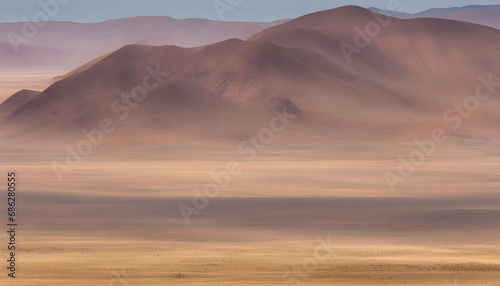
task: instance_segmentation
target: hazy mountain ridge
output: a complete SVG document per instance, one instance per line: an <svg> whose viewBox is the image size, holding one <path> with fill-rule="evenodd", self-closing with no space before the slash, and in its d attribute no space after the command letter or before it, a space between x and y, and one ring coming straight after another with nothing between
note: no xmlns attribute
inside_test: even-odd
<svg viewBox="0 0 500 286"><path fill-rule="evenodd" d="M455 20L479 24L489 26L500 30L500 5L469 5L464 7L442 8L436 8L413 14L397 11L392 11L375 8L369 8L369 10L379 13L392 16L403 19L422 18L437 18Z"/></svg>
<svg viewBox="0 0 500 286"><path fill-rule="evenodd" d="M429 134L434 126L441 124L444 111L474 92L479 76L500 75L500 64L497 57L500 46L500 31L475 24L439 19L394 20L358 54L353 54L350 65L340 47L341 42L353 44L356 34L354 27L362 27L374 19L373 13L360 7L348 6L310 14L257 33L247 41L232 39L206 46L191 48L164 46L127 45L75 70L21 106L2 107L6 125L16 124L24 132L46 130L45 134L63 133L78 134L84 128L92 128L102 118L119 116L110 107L120 96L143 84L145 75L155 69L165 76L144 102L136 102L139 106L127 122L118 121L120 131L115 136L134 133L149 134L144 141L158 136L199 136L203 138L221 138L234 140L247 136L265 126L278 102L282 106L293 106L300 118L295 125L296 131L314 137L329 137L412 138ZM498 98L492 98L488 103L488 108L474 114L464 127L463 132L488 136L497 128L498 114L491 114L490 109L500 106ZM183 109L187 112L171 112Z"/></svg>
<svg viewBox="0 0 500 286"><path fill-rule="evenodd" d="M25 68L74 68L99 56L117 49L128 44L159 45L169 44L185 47L195 47L215 43L230 38L238 38L245 39L259 31L284 22L278 21L267 23L237 22L227 22L202 19L177 19L165 16L140 16L142 17L126 18L95 23L49 22L37 30L33 37L25 37L23 30L25 23L20 22L12 23L0 23L0 53L1 69L6 70ZM24 38L19 45L16 41L17 37Z"/></svg>

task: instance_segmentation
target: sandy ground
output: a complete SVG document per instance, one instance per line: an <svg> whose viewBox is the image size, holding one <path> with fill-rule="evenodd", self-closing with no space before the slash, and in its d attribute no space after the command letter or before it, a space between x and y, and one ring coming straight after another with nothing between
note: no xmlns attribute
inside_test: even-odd
<svg viewBox="0 0 500 286"><path fill-rule="evenodd" d="M153 222L113 221L109 227L116 230L96 231L95 227L101 220L83 220L80 225L93 229L82 236L82 231L23 231L22 250L20 254L19 285L256 285L498 285L498 254L498 232L464 228L460 231L443 231L418 229L380 231L357 227L353 230L320 230L308 234L284 228L264 229L249 225L218 227L208 224L197 225L194 229L180 228ZM126 237L132 229L143 232L139 237ZM473 231L486 236L480 239L462 233ZM13 285L7 283L3 278L2 285ZM62 222L62 226L68 226L69 222ZM191 237L186 240L182 235Z"/></svg>
<svg viewBox="0 0 500 286"><path fill-rule="evenodd" d="M279 140L248 163L230 146L205 148L179 147L173 152L156 150L129 152L104 147L85 159L83 163L59 183L50 165L65 156L64 149L28 150L17 154L12 148L3 150L2 172L17 170L19 182L19 263L17 285L383 285L499 285L500 197L497 191L500 166L494 140L486 145L454 141L444 146L392 193L385 182L383 172L396 168L398 154L406 154L413 148L410 144L369 143L376 152L361 144L334 144L329 152L321 147L310 149L298 145L283 152ZM239 160L243 168L208 206L186 224L178 208L180 203L192 204L193 188L200 189L211 180L209 173L223 171L226 161ZM0 281L0 285L14 285L4 276Z"/></svg>

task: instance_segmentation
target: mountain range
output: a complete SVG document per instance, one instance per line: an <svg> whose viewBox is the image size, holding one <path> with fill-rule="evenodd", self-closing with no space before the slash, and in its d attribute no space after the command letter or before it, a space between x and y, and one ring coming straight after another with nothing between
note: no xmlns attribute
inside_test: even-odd
<svg viewBox="0 0 500 286"><path fill-rule="evenodd" d="M142 17L126 18L96 23L49 22L44 26L36 29L34 36L29 28L30 23L19 22L11 23L0 23L0 70L9 71L15 69L72 69L102 55L113 51L127 44L158 45L170 44L185 47L192 47L211 44L230 38L246 39L257 32L283 22L279 21L268 23L236 22L213 21L204 19L177 19L165 16L140 16Z"/></svg>
<svg viewBox="0 0 500 286"><path fill-rule="evenodd" d="M430 135L435 127L445 125L442 113L474 94L480 78L500 79L500 31L490 27L452 20L427 18L389 20L381 15L356 6L346 6L304 16L263 30L244 40L234 38L203 46L186 48L174 46L127 45L100 57L72 71L41 92L24 90L13 95L0 106L0 114L4 130L8 130L11 138L18 136L45 138L60 136L81 136L82 130L94 129L104 117L115 122L116 130L107 140L117 144L127 144L180 139L240 140L249 137L268 125L276 110L288 109L297 117L286 136L293 138L318 138L323 141L341 138L412 139ZM450 131L474 138L497 137L500 100L493 96L488 102L469 114L460 130ZM154 84L143 100L136 100L137 107L126 107L124 97ZM355 47L358 52L352 53L348 62L343 46ZM368 23L379 23L379 33L373 36ZM365 46L355 45L361 39L365 40Z"/></svg>
<svg viewBox="0 0 500 286"><path fill-rule="evenodd" d="M383 14L392 16L403 19L422 18L437 18L455 20L479 24L493 27L500 30L500 5L470 5L465 7L443 8L437 8L431 9L418 13L412 14L401 11L396 11L384 10L376 8L368 8L372 11Z"/></svg>

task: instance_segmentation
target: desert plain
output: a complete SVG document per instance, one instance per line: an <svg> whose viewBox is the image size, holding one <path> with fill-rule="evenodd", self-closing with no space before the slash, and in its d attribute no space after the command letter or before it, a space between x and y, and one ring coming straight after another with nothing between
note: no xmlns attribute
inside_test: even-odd
<svg viewBox="0 0 500 286"><path fill-rule="evenodd" d="M353 39L353 27L382 19L365 9L349 6L307 15L293 20L243 29L244 39L209 40L184 47L157 43L163 39L159 35L129 44L112 52L101 47L103 56L72 70L44 69L33 72L3 72L0 111L1 122L0 173L17 172L17 254L16 281L2 274L0 285L485 285L500 286L500 150L499 123L500 30L470 23L438 19L393 20L361 53L352 56L352 62L346 62L339 44ZM147 98L130 102L130 92L148 87ZM114 123L111 132L103 132L102 121ZM151 18L133 19L133 25ZM1 203L1 214L6 214L6 204ZM7 241L7 233L2 231L1 242Z"/></svg>
<svg viewBox="0 0 500 286"><path fill-rule="evenodd" d="M346 146L340 143L330 150L309 149L299 145L285 153L277 140L251 162L246 162L231 146L207 148L209 154L195 153L187 147L179 146L176 153L158 150L130 152L118 157L104 147L90 157L62 182L58 182L49 163L55 155L33 151L12 155L11 159L2 164L2 171L18 170L19 189L18 193L19 247L16 285L413 285L498 285L499 227L499 197L496 191L500 166L497 155L482 148L471 149L451 143L444 147L406 182L392 192L385 181L384 171L393 167L396 154L404 154L413 148L410 143L397 146L379 146L376 157L361 146ZM224 170L226 161L241 160L242 171L197 215L193 215L187 225L179 210L179 204L192 205L194 187L200 189L211 180L209 173ZM14 285L3 277L2 285Z"/></svg>

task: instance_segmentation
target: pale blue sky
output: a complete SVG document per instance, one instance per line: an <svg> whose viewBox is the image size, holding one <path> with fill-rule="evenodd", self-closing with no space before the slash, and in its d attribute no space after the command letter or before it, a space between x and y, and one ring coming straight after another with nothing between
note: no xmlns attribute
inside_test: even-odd
<svg viewBox="0 0 500 286"><path fill-rule="evenodd" d="M150 16L169 16L177 18L203 18L215 20L220 19L213 5L214 0L0 0L0 22L14 22L21 21L25 17L31 21L36 13L42 9L37 2L44 2L59 1L68 3L60 6L60 10L49 20L58 21L91 22L97 22L112 19L145 15ZM389 2L398 0L364 0L353 1L331 0L216 0L224 3L233 2L242 2L232 10L223 14L226 21L271 21L281 19L288 19L314 12L351 4L363 7L375 7L383 9L387 9ZM468 5L500 5L500 0L399 0L403 11L411 14L432 8L443 7L460 7Z"/></svg>

